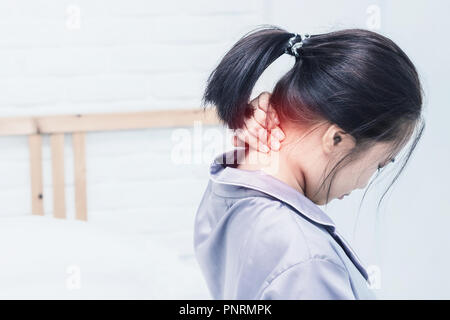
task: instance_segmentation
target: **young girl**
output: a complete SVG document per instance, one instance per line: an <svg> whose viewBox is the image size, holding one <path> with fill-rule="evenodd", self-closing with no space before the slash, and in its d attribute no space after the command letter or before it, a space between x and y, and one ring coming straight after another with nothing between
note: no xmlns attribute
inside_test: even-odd
<svg viewBox="0 0 450 320"><path fill-rule="evenodd" d="M237 42L225 56L209 77L203 102L214 104L222 121L239 132L238 138L247 142L245 147L218 156L210 167L210 180L196 215L194 241L196 256L213 299L374 299L366 267L336 229L334 222L318 207L336 198L341 199L355 189L364 188L375 172L393 161L409 140L413 141L390 187L403 169L422 134L425 125L422 116L422 89L416 69L408 57L394 42L377 33L360 29L350 29L303 37L272 26L252 31ZM276 84L271 95L266 94L255 101L267 100L256 108L248 103L255 82L269 65L284 53L295 56L295 64Z"/></svg>

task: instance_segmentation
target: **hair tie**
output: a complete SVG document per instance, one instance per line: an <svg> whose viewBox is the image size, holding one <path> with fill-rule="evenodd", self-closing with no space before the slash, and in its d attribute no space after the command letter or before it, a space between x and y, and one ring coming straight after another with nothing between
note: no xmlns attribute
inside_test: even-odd
<svg viewBox="0 0 450 320"><path fill-rule="evenodd" d="M299 54L297 50L303 46L304 42L304 40L310 38L310 34L304 34L303 37L295 32L294 36L289 39L288 46L284 52L288 54L299 58Z"/></svg>

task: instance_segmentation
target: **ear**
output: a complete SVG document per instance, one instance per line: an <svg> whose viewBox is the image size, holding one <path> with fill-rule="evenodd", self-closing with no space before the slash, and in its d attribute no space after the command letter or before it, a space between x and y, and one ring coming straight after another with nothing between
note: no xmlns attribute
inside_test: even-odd
<svg viewBox="0 0 450 320"><path fill-rule="evenodd" d="M355 142L353 137L352 137L339 127L335 124L331 124L324 133L322 137L322 146L325 153L327 154L343 152L345 150L349 150L355 146Z"/></svg>

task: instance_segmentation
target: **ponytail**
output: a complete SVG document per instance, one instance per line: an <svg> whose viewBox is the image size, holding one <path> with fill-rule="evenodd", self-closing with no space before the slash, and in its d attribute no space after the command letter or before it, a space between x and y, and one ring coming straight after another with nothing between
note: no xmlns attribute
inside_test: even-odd
<svg viewBox="0 0 450 320"><path fill-rule="evenodd" d="M220 119L233 129L242 128L245 118L253 115L253 109L248 103L254 86L261 75L268 66L284 53L289 41L293 34L286 31L278 27L270 26L254 30L244 36L228 51L219 64L211 74L208 79L206 89L203 98L203 105L210 104L215 105Z"/></svg>

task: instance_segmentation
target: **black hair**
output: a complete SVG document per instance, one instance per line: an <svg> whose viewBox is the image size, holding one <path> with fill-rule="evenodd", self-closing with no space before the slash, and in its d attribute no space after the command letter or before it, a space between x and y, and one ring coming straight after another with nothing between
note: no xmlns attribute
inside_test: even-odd
<svg viewBox="0 0 450 320"><path fill-rule="evenodd" d="M389 142L392 146L391 154L395 154L401 148L414 136L413 141L399 171L380 200L379 206L383 197L401 173L421 136L425 127L425 122L421 116L423 91L416 68L408 57L393 41L382 35L372 31L361 29L347 29L321 34L313 34L303 41L303 46L297 49L298 55L293 66L276 84L270 98L270 103L278 113L281 123L286 119L300 123L313 124L326 120L337 125L356 140L356 147L338 162L325 178L321 187L325 186L325 181L334 177L337 169L348 163L360 153L379 142ZM209 77L202 101L204 105L211 104L215 105L219 118L232 129L242 128L245 118L252 115L253 109L249 104L250 95L256 82L266 68L289 48L289 39L296 35L276 26L262 26L246 34L229 50ZM327 196L328 201L332 181L329 182Z"/></svg>

